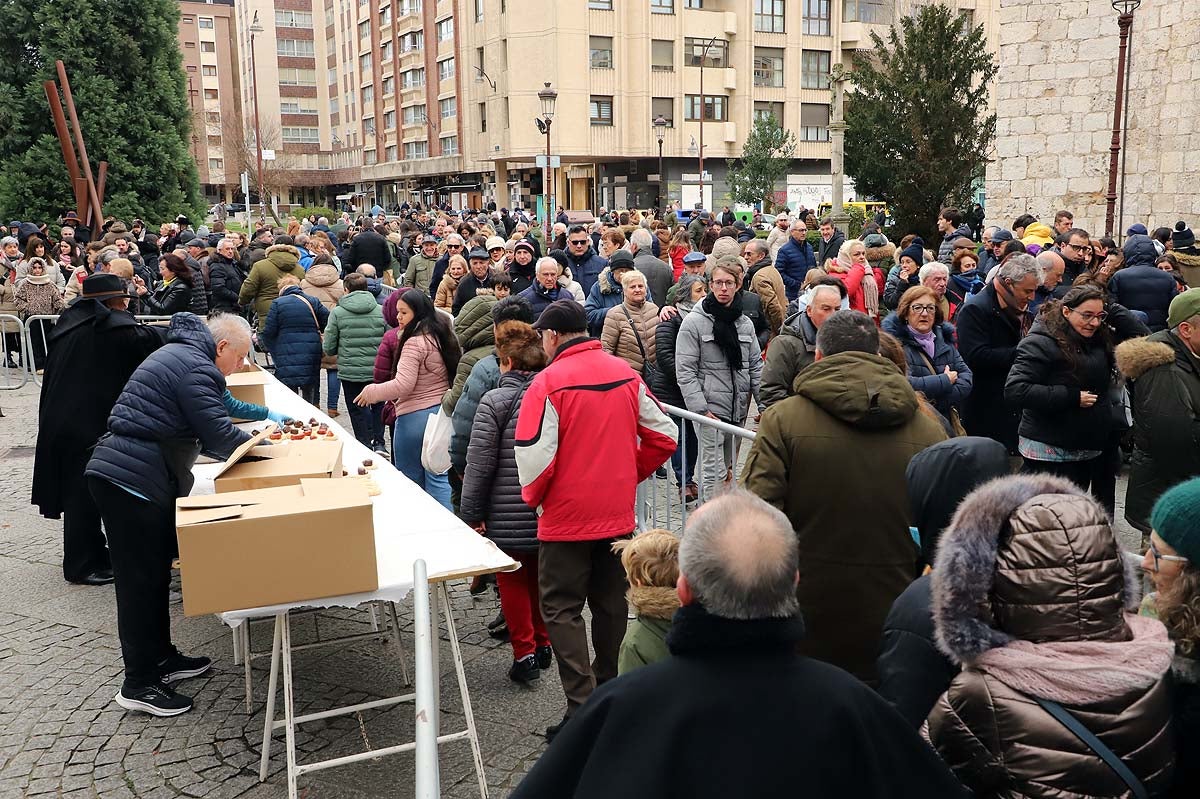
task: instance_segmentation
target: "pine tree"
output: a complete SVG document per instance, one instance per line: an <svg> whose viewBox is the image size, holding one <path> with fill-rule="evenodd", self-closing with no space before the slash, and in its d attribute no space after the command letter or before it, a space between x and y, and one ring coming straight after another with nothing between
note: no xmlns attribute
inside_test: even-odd
<svg viewBox="0 0 1200 799"><path fill-rule="evenodd" d="M971 29L964 17L942 4L924 6L889 29L886 43L872 31L873 50L858 53L854 58L853 91L846 103L845 167L859 194L887 202L900 232L916 232L933 242L939 208L946 206L966 207L973 183L982 178L995 135L996 115L988 112L988 88L998 69L987 48L982 25Z"/></svg>
<svg viewBox="0 0 1200 799"><path fill-rule="evenodd" d="M0 45L0 217L51 221L76 204L42 84L46 80L57 80L55 60L64 61L94 175L101 160L108 161L104 212L127 221L136 216L153 223L203 211L197 173L190 152L190 118L177 31L180 13L176 0L72 0L67 4L45 0L0 0L0 19L5 20Z"/></svg>
<svg viewBox="0 0 1200 799"><path fill-rule="evenodd" d="M784 130L772 114L756 120L744 145L740 163L731 159L727 161L728 170L727 183L731 202L750 204L762 201L766 210L771 208L776 184L786 176L795 152L796 142L794 133Z"/></svg>

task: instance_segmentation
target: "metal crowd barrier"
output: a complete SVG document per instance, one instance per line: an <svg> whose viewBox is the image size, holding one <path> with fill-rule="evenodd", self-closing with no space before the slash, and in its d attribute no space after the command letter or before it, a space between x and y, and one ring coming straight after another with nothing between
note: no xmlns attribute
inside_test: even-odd
<svg viewBox="0 0 1200 799"><path fill-rule="evenodd" d="M3 331L3 352L0 352L0 390L14 390L23 387L31 377L30 371L26 366L30 359L26 346L27 336L22 322L17 316L9 314L0 314L0 331Z"/></svg>
<svg viewBox="0 0 1200 799"><path fill-rule="evenodd" d="M437 645L430 608L430 586L428 581L426 561L419 559L414 562L414 596L415 740L415 799L437 799L440 795L440 784L438 742L439 726L438 711L438 677L433 650Z"/></svg>
<svg viewBox="0 0 1200 799"><path fill-rule="evenodd" d="M39 345L43 359L48 351L48 330L57 323L59 315L34 315L26 318L21 329L21 336L24 343L21 359L21 367L26 375L18 385L11 386L5 385L3 373L0 371L0 388L18 388L31 379L37 386L42 386L42 376L38 372L35 356L35 350ZM135 319L144 324L170 322L171 315L137 315ZM0 316L0 320L11 318L17 318ZM18 318L17 325L22 324Z"/></svg>
<svg viewBox="0 0 1200 799"><path fill-rule="evenodd" d="M668 461L660 471L665 470L666 477L654 475L638 485L636 504L636 519L639 530L659 528L681 533L686 524L688 513L703 502L720 494L729 485L737 483L748 447L744 444L754 441L756 431L716 420L670 405L662 404L664 411L676 421L680 430L678 446L683 480L676 481L672 461ZM715 441L707 445L702 434L704 430L733 437L732 478L728 483L722 479L706 481L704 471L705 455L711 452L710 446L724 447L723 436L717 436ZM697 444L695 469L687 470L689 450L686 431L689 426L696 432ZM699 490L696 499L689 503L686 496L688 482L695 482Z"/></svg>

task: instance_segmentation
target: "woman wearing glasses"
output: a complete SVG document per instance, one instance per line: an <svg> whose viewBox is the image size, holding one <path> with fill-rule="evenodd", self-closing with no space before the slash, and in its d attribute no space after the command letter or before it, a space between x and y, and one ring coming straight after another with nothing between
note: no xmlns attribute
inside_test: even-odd
<svg viewBox="0 0 1200 799"><path fill-rule="evenodd" d="M972 389L972 374L953 342L953 328L945 321L936 293L927 286L917 286L908 289L902 296L894 313L885 318L881 329L897 338L903 346L906 359L908 379L913 389L923 394L946 420L950 420L953 411L960 408Z"/></svg>
<svg viewBox="0 0 1200 799"><path fill-rule="evenodd" d="M1195 478L1167 490L1156 503L1151 515L1152 531L1142 567L1153 587L1142 603L1141 614L1157 618L1164 624L1176 650L1171 669L1174 680L1173 701L1174 705L1173 722L1177 752L1175 777L1170 797L1200 796L1200 478Z"/></svg>
<svg viewBox="0 0 1200 799"><path fill-rule="evenodd" d="M1094 285L1074 286L1062 299L1045 303L1029 334L1018 344L1015 362L1009 373L1004 392L1006 403L1021 410L1018 449L1024 460L1023 472L1044 472L1066 477L1084 489L1089 489L1104 505L1110 516L1114 513L1116 472L1119 467L1114 432L1115 410L1109 398L1114 362L1112 335L1106 323L1105 293Z"/></svg>

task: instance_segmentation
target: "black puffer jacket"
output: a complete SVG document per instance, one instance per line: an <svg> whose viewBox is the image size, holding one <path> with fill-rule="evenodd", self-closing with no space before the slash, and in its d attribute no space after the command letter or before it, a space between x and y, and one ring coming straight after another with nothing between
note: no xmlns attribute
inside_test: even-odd
<svg viewBox="0 0 1200 799"><path fill-rule="evenodd" d="M1112 381L1113 353L1099 337L1086 340L1069 330L1067 336L1074 348L1073 367L1059 343L1039 320L1018 346L1016 358L1004 388L1005 401L1012 407L1022 409L1019 435L1033 441L1073 450L1099 450L1106 448L1113 421L1113 409L1106 394ZM1080 407L1080 393L1087 390L1098 395L1098 401L1090 408Z"/></svg>
<svg viewBox="0 0 1200 799"><path fill-rule="evenodd" d="M502 374L498 387L487 392L480 401L471 431L460 505L460 517L469 524L485 521L487 538L506 551L529 551L537 549L538 517L522 498L522 489L515 458L515 433L520 401L536 373L516 370Z"/></svg>
<svg viewBox="0 0 1200 799"><path fill-rule="evenodd" d="M150 315L169 316L175 313L186 311L194 313L193 308L196 293L203 296L203 292L195 292L191 287L178 278L167 284L161 284L152 292L141 297L141 301L143 313Z"/></svg>
<svg viewBox="0 0 1200 799"><path fill-rule="evenodd" d="M680 328L685 317L695 304L688 302L677 302L675 306L680 313L659 322L655 329L655 348L657 369L652 371L650 378L650 390L660 402L680 408L685 406L677 381L675 365L675 350Z"/></svg>
<svg viewBox="0 0 1200 799"><path fill-rule="evenodd" d="M100 441L84 473L136 491L160 507L172 508L176 497L186 496L191 490L191 468L201 450L224 459L250 435L233 426L224 404L225 378L215 365L216 343L202 320L189 313L179 313L171 320L166 345L149 356L131 376L108 418L108 433Z"/></svg>
<svg viewBox="0 0 1200 799"><path fill-rule="evenodd" d="M238 296L245 276L240 270L240 264L234 262L217 252L211 256L208 263L210 279L211 309L235 312L240 308Z"/></svg>

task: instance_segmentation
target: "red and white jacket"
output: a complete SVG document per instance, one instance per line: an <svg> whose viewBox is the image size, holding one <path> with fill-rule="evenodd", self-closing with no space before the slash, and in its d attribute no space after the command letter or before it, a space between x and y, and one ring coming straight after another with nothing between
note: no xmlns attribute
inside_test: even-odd
<svg viewBox="0 0 1200 799"><path fill-rule="evenodd" d="M543 541L584 541L619 537L635 529L635 496L638 483L647 478L675 452L677 429L637 374L624 361L604 352L596 339L581 338L567 343L530 385L522 401L516 431L515 454L523 498L539 515L538 538Z"/></svg>

